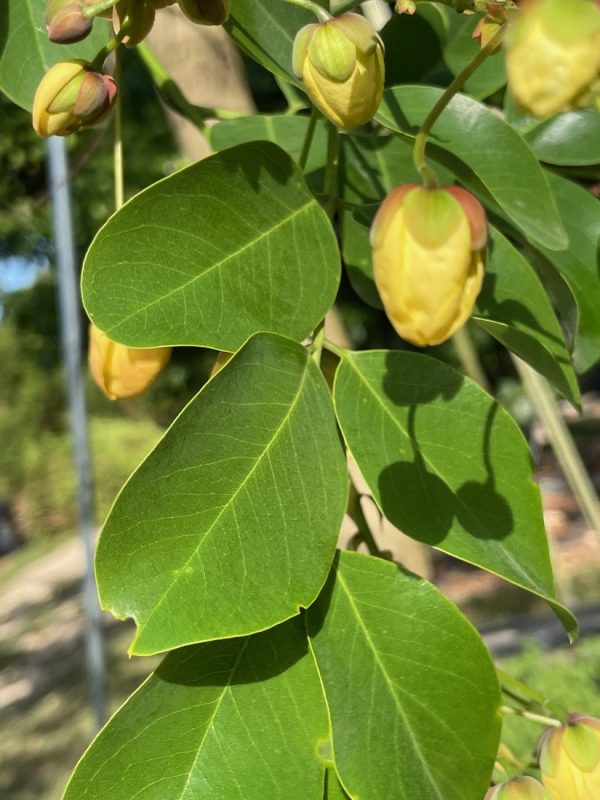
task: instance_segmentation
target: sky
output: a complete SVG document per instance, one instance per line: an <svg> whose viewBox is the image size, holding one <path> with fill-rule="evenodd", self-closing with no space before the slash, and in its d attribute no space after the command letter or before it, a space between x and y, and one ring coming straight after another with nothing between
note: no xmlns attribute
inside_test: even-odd
<svg viewBox="0 0 600 800"><path fill-rule="evenodd" d="M34 282L39 273L47 268L39 263L25 257L18 256L0 260L0 292L8 293L30 287Z"/></svg>

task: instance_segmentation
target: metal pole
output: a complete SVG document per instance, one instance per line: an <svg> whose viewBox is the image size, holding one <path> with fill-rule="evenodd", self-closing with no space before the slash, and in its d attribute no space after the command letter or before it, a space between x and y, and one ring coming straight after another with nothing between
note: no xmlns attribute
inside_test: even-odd
<svg viewBox="0 0 600 800"><path fill-rule="evenodd" d="M106 676L100 610L97 598L94 571L95 530L92 485L84 385L81 363L82 341L80 306L69 182L67 155L64 140L56 136L48 139L47 160L49 171L56 263L57 267L61 338L64 362L66 369L67 391L74 451L74 463L77 476L80 530L85 556L85 570L82 589L86 622L85 633L85 657L89 696L98 729L106 722Z"/></svg>

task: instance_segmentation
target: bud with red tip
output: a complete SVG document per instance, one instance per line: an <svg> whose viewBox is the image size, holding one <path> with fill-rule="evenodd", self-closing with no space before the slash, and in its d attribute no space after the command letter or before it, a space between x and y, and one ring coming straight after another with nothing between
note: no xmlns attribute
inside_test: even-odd
<svg viewBox="0 0 600 800"><path fill-rule="evenodd" d="M489 790L485 796L484 800L551 800L550 796L540 782L530 777L519 777L495 786Z"/></svg>
<svg viewBox="0 0 600 800"><path fill-rule="evenodd" d="M571 714L566 725L547 730L540 739L539 756L542 780L554 800L597 800L600 796L600 720L583 714Z"/></svg>
<svg viewBox="0 0 600 800"><path fill-rule="evenodd" d="M52 67L44 77L39 85L34 99L32 115L34 129L39 136L46 137L54 135L66 136L83 128L92 126L100 122L110 111L116 98L117 88L112 77L92 71L89 64L83 60L75 59L58 63Z"/></svg>
<svg viewBox="0 0 600 800"><path fill-rule="evenodd" d="M183 13L195 23L206 25L220 25L226 22L229 18L230 4L229 0L178 0L178 3Z"/></svg>
<svg viewBox="0 0 600 800"><path fill-rule="evenodd" d="M546 117L559 112L592 104L600 95L600 4L594 0L528 0L519 8L505 38L509 86L518 103L528 112L539 117Z"/></svg>
<svg viewBox="0 0 600 800"><path fill-rule="evenodd" d="M345 13L338 17L321 22L307 25L298 32L295 38L293 56L293 69L313 103L329 120L339 127L349 129L365 124L373 117L382 98L385 72L383 43L367 19L355 13Z"/></svg>
<svg viewBox="0 0 600 800"><path fill-rule="evenodd" d="M480 203L467 191L458 187L425 188L415 185L405 185L394 190L386 197L379 209L371 228L371 242L375 280L387 315L399 335L417 346L436 345L450 338L466 321L470 315L483 281L487 229L485 213Z"/></svg>
<svg viewBox="0 0 600 800"><path fill-rule="evenodd" d="M48 0L46 11L46 22L49 40L59 44L67 44L81 41L90 33L93 23L93 18L86 19L83 14L84 4L83 0Z"/></svg>
<svg viewBox="0 0 600 800"><path fill-rule="evenodd" d="M113 341L95 326L91 324L89 335L89 348L88 359L91 372L95 382L109 399L129 398L140 394L145 391L158 376L167 363L171 355L171 348L151 348L141 349L128 347Z"/></svg>

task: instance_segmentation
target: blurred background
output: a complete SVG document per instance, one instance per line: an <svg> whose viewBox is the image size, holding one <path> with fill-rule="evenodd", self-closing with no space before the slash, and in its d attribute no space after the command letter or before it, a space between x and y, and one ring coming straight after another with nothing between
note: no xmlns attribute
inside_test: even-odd
<svg viewBox="0 0 600 800"><path fill-rule="evenodd" d="M0 796L16 800L53 800L60 797L69 773L94 734L94 719L87 702L81 586L84 562L78 531L76 489L57 313L57 291L44 143L34 135L28 114L0 96ZM600 640L599 615L600 533L587 524L568 486L506 351L479 329L471 331L492 390L521 426L530 441L543 496L560 598L580 611L585 635L578 646L567 650L565 638L549 612L529 595L485 573L431 551L413 552L411 565L429 576L482 630L506 669L566 706L600 716ZM87 390L96 523L100 526L122 484L209 375L215 353L180 347L159 379L141 399L110 403L88 379ZM287 101L271 75L237 53L222 30L190 28L177 16L153 31L150 44L192 102L250 113L284 111ZM126 197L210 151L199 131L162 107L139 58L132 52L124 53L124 136ZM80 263L92 236L113 211L112 144L108 130L95 130L68 138L78 257ZM109 706L113 712L157 663L157 659L127 658L131 627L103 616ZM600 371L583 375L584 413L580 418L565 404L560 406L594 484L600 486ZM338 300L339 317L354 347L395 347L399 343L383 314L365 305L344 281ZM507 732L509 746L526 759L538 730L525 720L514 719ZM457 365L456 354L450 345L438 349L438 356Z"/></svg>

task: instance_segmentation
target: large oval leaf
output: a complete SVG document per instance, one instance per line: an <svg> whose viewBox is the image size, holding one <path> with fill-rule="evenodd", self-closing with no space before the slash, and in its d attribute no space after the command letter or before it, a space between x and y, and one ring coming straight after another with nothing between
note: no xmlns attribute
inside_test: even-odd
<svg viewBox="0 0 600 800"><path fill-rule="evenodd" d="M327 712L313 658L308 653L306 634L297 620L255 636L187 648L171 653L104 728L81 760L67 788L64 800L130 800L137 797L146 800L262 800L279 797L291 800L323 800L324 767L316 757L318 742L328 737L329 727Z"/></svg>
<svg viewBox="0 0 600 800"><path fill-rule="evenodd" d="M500 694L493 664L478 634L454 607L429 582L405 572L389 562L356 554L342 553L324 591L308 614L309 633L331 716L334 758L340 778L352 798L393 798L405 800L481 800L490 779L500 732Z"/></svg>
<svg viewBox="0 0 600 800"><path fill-rule="evenodd" d="M575 406L579 406L580 398L578 383L561 329L540 279L515 247L496 230L492 229L490 233L490 254L483 287L476 303L474 317L478 324L544 376Z"/></svg>
<svg viewBox="0 0 600 800"><path fill-rule="evenodd" d="M514 223L532 239L551 249L565 249L568 241L545 176L532 151L515 130L496 114L482 104L464 95L456 95L434 125L430 139L440 150L460 159L462 166L454 159L452 168L464 183L470 184L474 175ZM442 89L420 86L399 86L386 91L376 119L387 128L413 137L442 93Z"/></svg>
<svg viewBox="0 0 600 800"><path fill-rule="evenodd" d="M296 614L314 600L327 577L348 495L346 469L326 382L304 347L267 334L255 336L193 399L123 489L104 527L97 552L96 570L102 606L119 617L134 617L138 628L131 652L149 654L196 642L242 635L267 628Z"/></svg>
<svg viewBox="0 0 600 800"><path fill-rule="evenodd" d="M574 346L574 363L577 370L582 372L590 368L600 357L600 282L599 259L600 235L600 204L597 198L580 186L552 173L547 174L570 240L569 250L559 252L538 248L544 257L561 273L575 296L579 309L579 325Z"/></svg>
<svg viewBox="0 0 600 800"><path fill-rule="evenodd" d="M363 474L378 505L389 520L409 536L490 571L544 598L550 603L570 632L576 627L571 614L554 600L553 578L544 527L539 489L532 481L532 464L526 441L514 420L479 386L442 362L421 354L397 351L375 351L345 354L337 373L334 392L337 416L351 452Z"/></svg>
<svg viewBox="0 0 600 800"><path fill-rule="evenodd" d="M4 0L0 5L0 90L17 104L26 110L31 110L36 89L46 71L57 62L72 58L92 59L107 40L109 33L109 25L102 20L96 20L92 33L82 42L69 46L53 44L49 41L46 31L45 20L46 0Z"/></svg>
<svg viewBox="0 0 600 800"><path fill-rule="evenodd" d="M188 344L234 352L253 332L269 331L301 340L318 324L333 301L339 281L340 261L335 237L329 221L290 156L271 143L261 142L238 146L208 158L157 183L131 200L99 231L85 259L82 286L84 303L92 321L113 339L135 347Z"/></svg>

